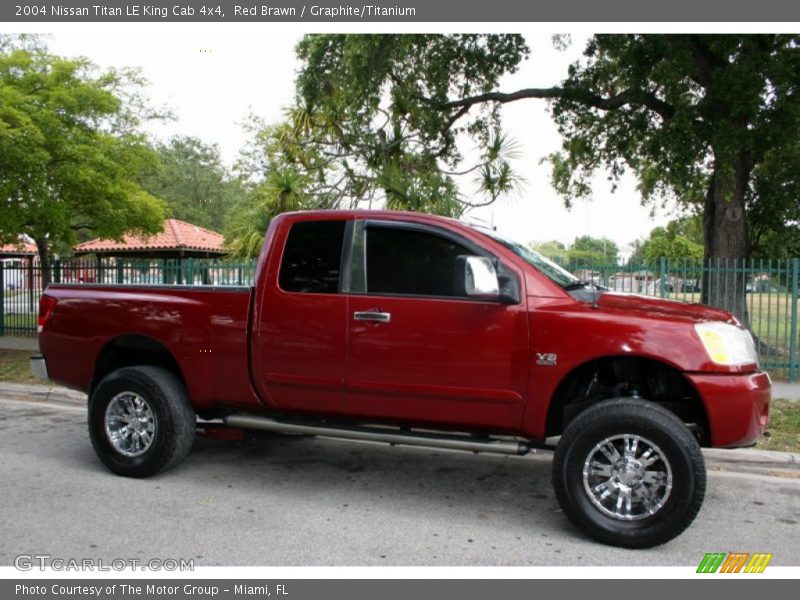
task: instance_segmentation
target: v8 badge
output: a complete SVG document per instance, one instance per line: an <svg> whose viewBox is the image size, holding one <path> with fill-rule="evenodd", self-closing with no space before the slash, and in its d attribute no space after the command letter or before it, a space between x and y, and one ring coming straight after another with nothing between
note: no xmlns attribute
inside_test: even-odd
<svg viewBox="0 0 800 600"><path fill-rule="evenodd" d="M536 353L536 365L543 366L557 366L557 354L553 353Z"/></svg>

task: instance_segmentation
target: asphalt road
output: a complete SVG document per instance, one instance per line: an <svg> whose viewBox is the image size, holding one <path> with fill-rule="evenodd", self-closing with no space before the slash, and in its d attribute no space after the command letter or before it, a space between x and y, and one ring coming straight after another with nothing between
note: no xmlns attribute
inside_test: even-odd
<svg viewBox="0 0 800 600"><path fill-rule="evenodd" d="M773 565L800 565L800 478L773 477L750 473L710 472L709 489L703 509L694 524L680 537L657 549L632 551L598 545L577 533L559 510L550 485L549 456L504 457L276 435L248 442L222 442L199 438L185 464L150 480L125 479L109 474L95 457L88 439L83 408L0 399L0 565L11 565L17 554L45 553L65 559L168 558L195 559L195 566L228 565L695 565L710 551L774 552Z"/></svg>

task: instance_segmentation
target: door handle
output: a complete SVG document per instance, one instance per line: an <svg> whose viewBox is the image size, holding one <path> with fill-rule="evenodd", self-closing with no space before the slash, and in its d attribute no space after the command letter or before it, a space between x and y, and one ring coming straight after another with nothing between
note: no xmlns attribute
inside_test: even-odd
<svg viewBox="0 0 800 600"><path fill-rule="evenodd" d="M357 321L367 321L385 323L389 323L391 319L391 315L390 313L374 311L356 311L353 318Z"/></svg>

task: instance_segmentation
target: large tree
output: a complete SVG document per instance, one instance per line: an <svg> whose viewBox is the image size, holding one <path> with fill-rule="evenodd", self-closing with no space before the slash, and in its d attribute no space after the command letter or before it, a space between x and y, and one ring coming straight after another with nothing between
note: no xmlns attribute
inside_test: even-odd
<svg viewBox="0 0 800 600"><path fill-rule="evenodd" d="M140 187L139 176L158 165L157 156L138 129L141 119L150 116L135 94L141 83L134 72L112 70L100 72L85 59L69 59L53 55L34 38L0 38L0 237L10 241L25 233L36 242L46 283L49 276L49 257L54 248L69 248L80 231L103 237L118 238L128 230L154 234L162 228L164 205Z"/></svg>
<svg viewBox="0 0 800 600"><path fill-rule="evenodd" d="M302 66L298 79L298 99L294 122L300 145L325 145L328 180L341 176L351 183L348 195L359 198L381 190L389 201L410 189L427 195L435 205L456 196L451 173L468 171L459 142L470 136L483 150L477 166L489 202L514 185L508 162L503 159L498 106L528 99L547 99L564 140L562 151L551 157L554 184L567 200L590 195L590 178L601 168L617 179L628 170L637 176L643 199L653 202L669 198L701 209L706 260L748 258L750 250L746 213L755 173L788 149L800 132L800 36L761 33L756 35L597 35L590 38L582 58L571 66L564 81L551 87L497 90L500 75L516 70L529 53L522 37L513 35L307 36L297 47ZM733 310L742 303L723 294L722 305ZM779 169L772 168L769 174L780 178Z"/></svg>
<svg viewBox="0 0 800 600"><path fill-rule="evenodd" d="M708 36L692 35L594 36L585 52L585 60L573 66L565 83L555 90L554 115L564 138L563 152L554 158L554 181L562 193L586 194L588 177L599 167L607 167L615 178L629 168L638 176L643 196L649 200L671 197L686 205L699 206L703 221L705 260L742 259L750 256L750 241L747 228L746 200L753 187L754 171L788 146L800 131L800 50L797 36L781 35ZM731 285L723 285L722 306L734 310L742 305ZM703 286L706 296L712 286ZM773 199L761 198L768 205Z"/></svg>

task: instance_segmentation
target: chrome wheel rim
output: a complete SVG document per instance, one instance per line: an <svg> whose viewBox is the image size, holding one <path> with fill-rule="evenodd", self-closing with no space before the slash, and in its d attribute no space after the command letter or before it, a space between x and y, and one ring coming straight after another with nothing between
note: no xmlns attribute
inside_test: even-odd
<svg viewBox="0 0 800 600"><path fill-rule="evenodd" d="M134 392L122 392L111 399L105 411L105 429L108 440L117 452L127 457L137 457L147 452L154 440L156 429L156 423L154 415L146 400Z"/></svg>
<svg viewBox="0 0 800 600"><path fill-rule="evenodd" d="M638 435L622 434L606 438L593 447L586 458L583 468L583 480L584 488L591 502L605 515L618 520L633 521L650 517L663 508L671 493L673 482L673 476L671 466L664 452L653 442Z"/></svg>

